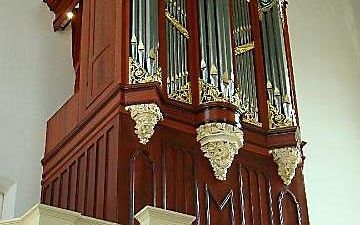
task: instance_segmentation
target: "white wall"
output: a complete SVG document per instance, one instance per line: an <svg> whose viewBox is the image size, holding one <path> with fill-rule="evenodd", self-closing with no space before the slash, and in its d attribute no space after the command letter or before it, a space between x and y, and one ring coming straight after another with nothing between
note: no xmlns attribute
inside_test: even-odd
<svg viewBox="0 0 360 225"><path fill-rule="evenodd" d="M352 5L346 0L290 0L289 9L289 18L297 92L303 138L308 142L304 149L306 157L305 166L305 177L310 219L311 224L322 225L342 224L351 225L359 224L360 218L358 205L360 201L360 75L360 51L359 47L360 43L360 23L358 11L360 4L360 0L352 0ZM358 4L357 8L350 7Z"/></svg>
<svg viewBox="0 0 360 225"><path fill-rule="evenodd" d="M41 0L1 0L0 13L0 146L0 187L8 185L10 180L12 187L7 197L14 196L16 205L14 210L14 204L9 205L9 216L15 212L15 216L21 215L32 206L39 201L40 191L40 182L42 169L40 163L44 150L44 143L46 121L71 94L73 86L73 73L71 65L71 32L53 33L51 24L53 16Z"/></svg>

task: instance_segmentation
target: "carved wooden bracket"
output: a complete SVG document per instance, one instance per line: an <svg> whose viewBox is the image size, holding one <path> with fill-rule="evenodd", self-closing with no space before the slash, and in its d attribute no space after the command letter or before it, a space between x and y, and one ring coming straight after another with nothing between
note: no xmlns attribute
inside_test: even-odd
<svg viewBox="0 0 360 225"><path fill-rule="evenodd" d="M200 126L197 130L197 141L199 141L201 145L201 149L209 160L213 168L216 178L220 180L226 180L227 169L231 166L233 160L235 155L238 154L238 150L243 146L243 133L239 127L230 124L222 123L208 123Z"/></svg>
<svg viewBox="0 0 360 225"><path fill-rule="evenodd" d="M159 121L163 120L163 116L161 112L159 107L155 104L136 104L138 105L133 105L125 107L126 111L130 111L132 119L136 122L135 128L135 132L138 136L140 144L146 145L154 133L154 129L156 125Z"/></svg>
<svg viewBox="0 0 360 225"><path fill-rule="evenodd" d="M282 148L271 150L270 152L273 156L274 160L278 166L278 173L281 178L286 185L290 185L295 175L296 169L298 165L299 164L300 164L302 160L300 150L296 147L284 147L286 148Z"/></svg>

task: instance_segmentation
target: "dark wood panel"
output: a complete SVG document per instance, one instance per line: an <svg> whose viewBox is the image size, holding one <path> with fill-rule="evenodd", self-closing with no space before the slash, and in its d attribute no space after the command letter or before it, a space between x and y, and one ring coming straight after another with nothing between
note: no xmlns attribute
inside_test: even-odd
<svg viewBox="0 0 360 225"><path fill-rule="evenodd" d="M235 225L234 199L234 195L232 190L225 194L223 199L219 199L214 196L213 193L208 185L209 184L205 184L206 204L206 224L209 225L224 224Z"/></svg>
<svg viewBox="0 0 360 225"><path fill-rule="evenodd" d="M60 207L63 208L67 208L68 204L68 197L69 179L69 171L67 170L61 174L61 183L60 197Z"/></svg>
<svg viewBox="0 0 360 225"><path fill-rule="evenodd" d="M77 191L76 203L75 208L76 206L76 210L82 213L85 213L86 191L87 193L87 164L88 166L87 159L87 152L85 152L78 158L77 177L77 184L75 187L71 187L75 190L75 194Z"/></svg>
<svg viewBox="0 0 360 225"><path fill-rule="evenodd" d="M144 147L138 150L131 156L130 171L131 178L130 183L130 224L134 224L134 215L147 205L156 206L156 190L157 186L156 175L156 167L155 163L148 153Z"/></svg>
<svg viewBox="0 0 360 225"><path fill-rule="evenodd" d="M69 166L69 187L68 192L69 196L67 208L74 211L76 210L76 200L78 195L82 195L81 194L79 191L78 193L79 187L77 184L78 177L77 176L77 168L78 164L77 164L79 160L78 160L74 162Z"/></svg>

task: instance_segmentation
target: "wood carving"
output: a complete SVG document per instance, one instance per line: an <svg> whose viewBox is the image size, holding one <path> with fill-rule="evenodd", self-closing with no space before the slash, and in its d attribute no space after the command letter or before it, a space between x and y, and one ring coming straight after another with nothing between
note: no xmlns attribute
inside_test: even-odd
<svg viewBox="0 0 360 225"><path fill-rule="evenodd" d="M73 62L77 77L75 93L48 122L46 147L43 161L42 194L41 201L46 204L76 211L88 216L122 224L137 225L134 217L146 204L190 215L197 217L193 225L218 224L254 224L265 225L282 224L286 225L309 224L303 178L299 165L302 154L298 129L295 125L298 120L286 16L286 3L271 0L252 1L178 0L174 1L156 0L44 0L55 14L54 30L62 29L71 22L73 29ZM74 13L71 21L66 16L67 11ZM259 19L259 8L263 18Z"/></svg>

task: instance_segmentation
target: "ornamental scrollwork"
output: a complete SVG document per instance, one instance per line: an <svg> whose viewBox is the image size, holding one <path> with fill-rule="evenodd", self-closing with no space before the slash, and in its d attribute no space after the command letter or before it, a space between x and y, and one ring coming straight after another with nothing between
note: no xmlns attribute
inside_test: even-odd
<svg viewBox="0 0 360 225"><path fill-rule="evenodd" d="M175 100L178 101L190 104L192 103L192 96L190 83L189 82L184 85L178 90L173 93L170 94L169 97L170 98Z"/></svg>
<svg viewBox="0 0 360 225"><path fill-rule="evenodd" d="M235 156L243 145L244 140L242 130L238 127L230 124L224 123L208 123L200 126L197 130L197 140L200 144L205 157L208 158L213 169L216 178L220 180L226 180L227 170L231 165Z"/></svg>
<svg viewBox="0 0 360 225"><path fill-rule="evenodd" d="M205 82L202 80L200 80L200 91L201 103L218 102L226 102L228 101L219 90L215 85Z"/></svg>
<svg viewBox="0 0 360 225"><path fill-rule="evenodd" d="M296 147L285 147L283 148L275 149L270 151L269 153L272 154L273 158L275 162L278 166L278 173L285 185L290 185L295 175L297 166L302 162L302 158L300 150Z"/></svg>
<svg viewBox="0 0 360 225"><path fill-rule="evenodd" d="M259 127L262 127L262 122L261 124L258 120L258 117L255 115L257 114L256 110L252 107L250 108L248 102L242 100L239 96L240 96L238 92L237 92L232 96L230 97L229 102L237 107L242 116L242 121L246 122Z"/></svg>
<svg viewBox="0 0 360 225"><path fill-rule="evenodd" d="M268 103L269 121L270 128L273 129L288 127L294 126L292 120L283 114L274 106L269 102Z"/></svg>
<svg viewBox="0 0 360 225"><path fill-rule="evenodd" d="M155 82L159 82L161 83L162 76L162 72L160 67L156 68L154 72L152 74L148 72L137 62L130 57L129 58L129 78L130 84L146 83Z"/></svg>
<svg viewBox="0 0 360 225"><path fill-rule="evenodd" d="M135 128L135 132L137 135L141 144L145 145L147 144L154 133L154 129L156 125L159 121L163 120L163 116L161 112L159 107L155 104L137 104L139 105L134 105L126 106L125 109L131 113L131 117L135 122L136 123Z"/></svg>

